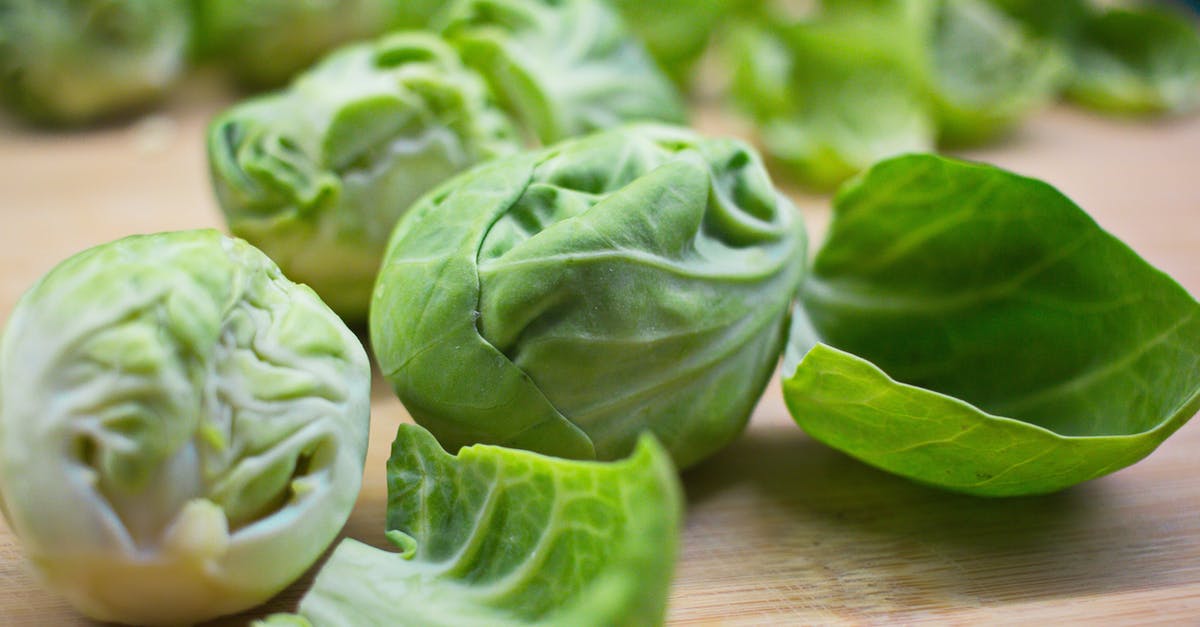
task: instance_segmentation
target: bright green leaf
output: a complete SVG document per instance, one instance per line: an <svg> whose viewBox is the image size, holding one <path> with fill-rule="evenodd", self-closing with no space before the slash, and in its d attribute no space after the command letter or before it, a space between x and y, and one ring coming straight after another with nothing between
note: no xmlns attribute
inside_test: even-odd
<svg viewBox="0 0 1200 627"><path fill-rule="evenodd" d="M909 156L881 163L839 194L829 238L817 256L790 338L784 393L793 416L809 435L880 468L940 487L976 494L1000 496L1051 492L1120 469L1146 456L1200 408L1200 305L1177 284L1145 262L1049 185L992 168L930 156Z"/></svg>
<svg viewBox="0 0 1200 627"><path fill-rule="evenodd" d="M608 463L567 461L514 450L481 445L462 449L457 456L447 454L427 431L412 425L401 426L388 465L388 534L404 552L396 554L346 539L325 565L298 610L305 620L322 627L405 626L484 626L555 625L575 627L618 625L657 625L663 622L682 515L682 496L676 472L664 450L649 435L641 439L629 459ZM265 625L304 625L294 617L272 617Z"/></svg>

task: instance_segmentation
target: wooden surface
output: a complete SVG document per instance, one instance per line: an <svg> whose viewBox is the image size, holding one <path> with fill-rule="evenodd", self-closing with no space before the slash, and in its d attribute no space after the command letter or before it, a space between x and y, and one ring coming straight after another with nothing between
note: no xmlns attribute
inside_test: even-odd
<svg viewBox="0 0 1200 627"><path fill-rule="evenodd" d="M808 439L789 419L776 381L769 389L743 438L684 476L689 508L669 617L673 624L986 623L1200 623L1200 426L1200 421L1184 427L1153 456L1132 468L1049 497L1008 500L983 500L939 492L873 470ZM0 321L6 320L17 298L38 277L73 252L129 234L221 225L207 182L201 133L207 120L229 97L211 88L190 85L160 114L99 130L73 134L36 134L0 120ZM1200 118L1148 124L1109 120L1063 108L1042 113L1006 144L969 154L1052 182L1094 214L1099 222L1197 295L1200 284ZM35 582L9 530L0 523L0 625L86 625L62 600ZM385 501L384 462L395 426L408 418L400 404L377 377L373 399L371 442L363 491L345 534L381 546ZM817 240L828 218L826 198L797 196ZM741 131L716 111L698 115L698 125L712 132ZM266 610L290 609L308 580L282 593ZM262 611L222 622L239 625Z"/></svg>

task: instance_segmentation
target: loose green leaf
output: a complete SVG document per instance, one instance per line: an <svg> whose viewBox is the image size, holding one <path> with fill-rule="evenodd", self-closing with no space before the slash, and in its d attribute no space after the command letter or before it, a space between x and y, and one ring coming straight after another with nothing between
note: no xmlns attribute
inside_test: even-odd
<svg viewBox="0 0 1200 627"><path fill-rule="evenodd" d="M333 554L300 604L299 617L273 616L265 625L371 626L483 626L556 625L576 627L618 625L641 626L662 624L675 558L678 530L682 516L682 497L677 475L663 449L649 436L642 437L630 458L610 463L568 461L489 445L464 448L455 456L447 454L427 431L413 425L402 425L388 461L388 536L402 552L388 552L347 539Z"/></svg>
<svg viewBox="0 0 1200 627"><path fill-rule="evenodd" d="M785 399L796 421L812 436L879 468L944 488L981 495L1001 496L1052 492L1120 469L1146 456L1200 408L1200 305L1177 284L1145 262L1049 185L989 167L929 156L909 156L884 162L839 193L829 237L817 257L792 329L784 386Z"/></svg>
<svg viewBox="0 0 1200 627"><path fill-rule="evenodd" d="M1074 100L1086 106L1105 111L1134 114L1180 113L1195 109L1200 102L1200 32L1192 21L1168 12L1147 8L1133 10L1115 9L1091 17L1084 22L1074 53L1075 75L1067 94Z"/></svg>
<svg viewBox="0 0 1200 627"><path fill-rule="evenodd" d="M80 124L138 109L157 99L181 74L190 31L190 11L187 3L171 0L0 0L0 95L9 106L32 121L47 124Z"/></svg>
<svg viewBox="0 0 1200 627"><path fill-rule="evenodd" d="M680 96L650 58L642 44L628 32L618 15L602 0L462 0L452 7L444 33L459 48L468 64L480 71L511 113L543 143L550 144L566 138L632 121L684 122L686 115Z"/></svg>
<svg viewBox="0 0 1200 627"><path fill-rule="evenodd" d="M482 80L462 64L457 54L434 34L405 33L342 49L299 78L288 90L240 104L218 118L209 130L208 151L214 186L231 231L266 251L292 279L309 284L343 317L358 322L365 320L374 279L392 227L413 201L444 180L478 162L521 149L516 130L490 97Z"/></svg>
<svg viewBox="0 0 1200 627"><path fill-rule="evenodd" d="M637 125L559 144L549 149L482 165L425 196L396 228L377 283L370 319L372 343L382 370L412 415L451 450L477 441L512 446L565 457L615 459L628 454L641 431L652 430L681 467L696 462L731 441L741 430L778 360L788 305L802 276L805 245L803 225L792 205L776 193L755 152L737 141L705 139L682 129Z"/></svg>
<svg viewBox="0 0 1200 627"><path fill-rule="evenodd" d="M64 261L28 291L13 312L0 343L0 508L40 577L92 619L137 624L189 624L259 605L296 579L324 552L348 517L360 485L368 433L370 374L366 353L352 332L307 288L288 281L262 252L210 230L135 236L93 248Z"/></svg>

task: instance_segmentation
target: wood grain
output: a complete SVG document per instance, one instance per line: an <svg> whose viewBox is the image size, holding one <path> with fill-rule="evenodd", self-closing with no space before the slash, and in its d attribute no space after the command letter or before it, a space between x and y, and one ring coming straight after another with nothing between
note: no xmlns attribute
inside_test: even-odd
<svg viewBox="0 0 1200 627"><path fill-rule="evenodd" d="M1200 620L1200 456L1200 423L1186 426L1149 459L1129 469L1049 497L990 501L939 492L881 473L809 440L788 418L776 382L768 390L745 435L732 446L684 475L690 507L669 617L672 624L757 625L765 624L1194 623ZM207 182L202 139L204 124L231 96L200 81L179 93L162 113L125 124L70 135L37 133L0 121L0 320L6 319L20 294L53 265L76 251L129 234L221 225ZM1200 118L1149 123L1105 119L1060 107L1041 114L1003 145L966 154L1050 181L1090 211L1106 227L1196 295L1200 285ZM0 625L67 625L88 624L34 580L11 533L0 522ZM409 418L379 377L374 387L370 449L363 492L344 534L381 546L385 490L383 466L396 425ZM264 613L292 608L308 583L306 578L260 610L214 624L241 624ZM822 232L828 219L827 199L793 193L814 233ZM697 124L712 133L745 132L723 112L710 107L698 112Z"/></svg>

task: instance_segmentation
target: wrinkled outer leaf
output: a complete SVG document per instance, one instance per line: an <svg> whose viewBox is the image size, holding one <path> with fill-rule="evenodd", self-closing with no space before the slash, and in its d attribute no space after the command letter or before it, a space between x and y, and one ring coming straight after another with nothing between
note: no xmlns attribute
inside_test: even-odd
<svg viewBox="0 0 1200 627"><path fill-rule="evenodd" d="M368 432L370 373L365 351L344 324L309 289L289 282L261 252L211 230L130 237L83 252L57 266L20 300L0 343L0 498L6 518L37 571L84 613L100 620L145 624L191 623L261 604L304 572L332 541L351 511L360 483Z"/></svg>
<svg viewBox="0 0 1200 627"><path fill-rule="evenodd" d="M564 627L659 625L663 620L675 559L678 529L682 518L682 496L676 473L663 449L649 436L643 437L629 459L610 463L569 461L508 449L480 445L462 449L456 457L446 454L429 433L413 425L402 425L388 464L388 534L403 553L390 553L347 539L335 552L300 605L300 614L314 625L325 627L560 625ZM272 617L268 625L304 625L295 617Z"/></svg>
<svg viewBox="0 0 1200 627"><path fill-rule="evenodd" d="M785 368L784 396L796 420L811 436L878 467L940 487L982 495L1013 495L1051 492L1122 468L1147 455L1200 408L1200 306L1177 284L1145 262L1049 185L989 167L929 156L909 156L881 163L837 196L833 225L802 294L805 315L796 315Z"/></svg>
<svg viewBox="0 0 1200 627"><path fill-rule="evenodd" d="M50 124L78 124L136 109L156 99L181 74L190 31L190 11L187 3L176 0L0 0L0 94L6 103L33 121Z"/></svg>
<svg viewBox="0 0 1200 627"><path fill-rule="evenodd" d="M371 337L381 368L414 418L450 449L477 442L501 444L567 457L613 459L627 455L640 431L652 429L682 467L697 461L729 442L742 428L778 358L788 305L802 276L805 245L803 225L792 205L777 194L754 151L737 141L705 139L682 129L639 125L566 142L545 151L486 164L451 181L424 198L398 226L383 265L372 304Z"/></svg>
<svg viewBox="0 0 1200 627"><path fill-rule="evenodd" d="M686 114L681 98L638 40L629 33L617 14L602 0L460 0L450 13L445 32L463 54L467 63L481 72L510 111L545 144L627 122L647 120L676 123L685 122Z"/></svg>
<svg viewBox="0 0 1200 627"><path fill-rule="evenodd" d="M293 279L310 285L343 317L364 321L376 272L395 221L418 197L452 175L480 161L521 149L517 133L507 118L489 98L483 81L463 66L456 53L433 34L405 33L340 50L298 79L287 91L241 104L219 117L209 131L208 151L214 186L231 231L263 249Z"/></svg>
<svg viewBox="0 0 1200 627"><path fill-rule="evenodd" d="M1091 17L1085 21L1075 49L1076 76L1068 91L1070 98L1087 106L1106 111L1135 114L1180 113L1195 109L1200 103L1200 33L1192 20L1148 7L1134 10L1115 9Z"/></svg>

